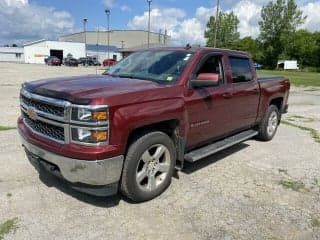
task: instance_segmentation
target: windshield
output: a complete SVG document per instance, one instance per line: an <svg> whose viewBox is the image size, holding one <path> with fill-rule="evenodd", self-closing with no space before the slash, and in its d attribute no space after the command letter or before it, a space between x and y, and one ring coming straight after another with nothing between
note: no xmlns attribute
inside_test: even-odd
<svg viewBox="0 0 320 240"><path fill-rule="evenodd" d="M131 78L147 80L153 81L165 84L171 84L177 81L181 75L193 54L189 52L185 51L159 50L160 51L145 50L147 51L142 51L136 52L127 57L117 64L111 67L104 74L110 75L116 77Z"/></svg>

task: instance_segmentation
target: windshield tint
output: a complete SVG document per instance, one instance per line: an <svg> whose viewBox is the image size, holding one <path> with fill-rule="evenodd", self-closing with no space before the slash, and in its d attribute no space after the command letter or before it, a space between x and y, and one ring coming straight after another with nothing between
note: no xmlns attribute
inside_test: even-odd
<svg viewBox="0 0 320 240"><path fill-rule="evenodd" d="M140 51L132 54L117 64L113 66L108 70L104 73L116 77L131 78L147 80L153 81L166 84L171 84L178 80L192 56L192 53L185 51L169 51L165 50L153 51L148 50L144 51Z"/></svg>

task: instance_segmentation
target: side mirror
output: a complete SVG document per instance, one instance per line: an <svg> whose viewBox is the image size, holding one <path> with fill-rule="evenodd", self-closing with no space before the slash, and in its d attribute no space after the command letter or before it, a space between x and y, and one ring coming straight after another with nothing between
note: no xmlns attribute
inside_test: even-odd
<svg viewBox="0 0 320 240"><path fill-rule="evenodd" d="M197 79L193 80L190 81L192 87L203 87L218 86L219 84L219 74L211 73L200 73L197 77Z"/></svg>

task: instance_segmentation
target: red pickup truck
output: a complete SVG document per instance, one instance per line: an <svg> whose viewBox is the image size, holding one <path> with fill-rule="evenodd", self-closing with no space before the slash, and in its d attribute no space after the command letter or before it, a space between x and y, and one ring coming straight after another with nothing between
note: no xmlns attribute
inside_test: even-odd
<svg viewBox="0 0 320 240"><path fill-rule="evenodd" d="M72 188L94 195L115 195L119 190L126 196L136 202L149 200L161 194L169 185L175 169L182 170L185 161L193 162L209 156L214 153L253 137L266 141L272 139L280 122L281 114L287 111L287 104L290 85L289 80L282 77L257 77L252 59L244 52L220 49L186 47L188 48L162 48L141 50L132 54L101 75L41 80L23 84L20 95L21 115L18 120L18 127L24 148L31 163L40 171L45 173L49 172L66 180Z"/></svg>

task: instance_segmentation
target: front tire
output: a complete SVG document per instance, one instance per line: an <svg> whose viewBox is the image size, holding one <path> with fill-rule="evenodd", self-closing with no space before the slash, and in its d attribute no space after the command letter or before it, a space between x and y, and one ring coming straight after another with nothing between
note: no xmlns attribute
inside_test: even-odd
<svg viewBox="0 0 320 240"><path fill-rule="evenodd" d="M280 120L280 113L278 108L274 105L270 105L268 108L266 113L259 126L258 132L259 131L257 138L263 141L267 141L271 140L274 136L277 130Z"/></svg>
<svg viewBox="0 0 320 240"><path fill-rule="evenodd" d="M150 132L143 135L131 144L128 150L124 164L121 181L121 193L135 202L140 202L150 200L161 194L170 184L174 169L176 160L175 147L173 142L169 136L162 132Z"/></svg>

